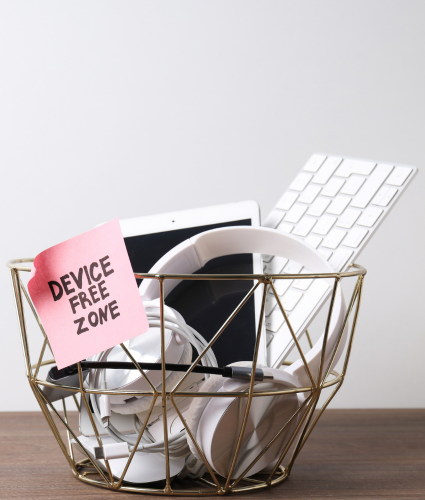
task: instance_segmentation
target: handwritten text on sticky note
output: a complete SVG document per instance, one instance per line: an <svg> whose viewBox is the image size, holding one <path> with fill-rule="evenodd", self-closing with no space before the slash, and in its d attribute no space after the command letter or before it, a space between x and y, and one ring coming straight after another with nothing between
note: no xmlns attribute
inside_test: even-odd
<svg viewBox="0 0 425 500"><path fill-rule="evenodd" d="M125 246L118 219L117 219L41 252L35 259L32 277L28 284L28 289L47 335L59 369L74 363L130 339L147 331L149 326Z"/></svg>

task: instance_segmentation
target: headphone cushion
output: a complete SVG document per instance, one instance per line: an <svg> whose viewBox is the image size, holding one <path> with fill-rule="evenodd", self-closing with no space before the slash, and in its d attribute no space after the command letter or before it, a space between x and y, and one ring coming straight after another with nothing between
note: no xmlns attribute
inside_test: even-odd
<svg viewBox="0 0 425 500"><path fill-rule="evenodd" d="M186 416L186 423L195 439L197 439L197 431L199 422L206 407L212 398L201 397L197 398L195 396L192 401ZM203 383L198 392L218 392L225 380L224 378L218 375L212 375ZM197 459L202 460L195 446L189 436L187 436L187 442L192 453ZM231 364L230 366L252 367L252 361L240 361ZM259 368L262 365L258 365Z"/></svg>
<svg viewBox="0 0 425 500"><path fill-rule="evenodd" d="M118 404L111 404L111 410L121 414L133 414L148 411L152 402L152 396L143 396L128 403ZM166 380L166 389L169 390L186 374L183 372L172 371ZM178 364L190 364L192 357L192 347L190 343L184 344L184 349L181 357ZM162 404L161 398L158 398L156 405Z"/></svg>
<svg viewBox="0 0 425 500"><path fill-rule="evenodd" d="M197 424L197 430L198 442L206 458L215 472L224 477L228 476L230 463L237 442L240 424L239 419L244 413L246 406L246 400L235 398L208 398L208 408L204 408ZM252 402L245 434L241 444L240 454L232 477L237 477L257 456L268 442L294 414L300 406L300 400L297 394L256 397ZM247 477L256 473L274 461L287 443L299 420L299 416L292 420L287 428L269 449L250 469L247 473ZM280 370L267 368L275 376L273 381L265 381L255 383L256 390L275 390L282 387L291 388L299 386L298 381L292 376ZM234 379L226 379L219 390L228 393L246 390L249 385L249 381ZM252 366L248 363L244 366Z"/></svg>
<svg viewBox="0 0 425 500"><path fill-rule="evenodd" d="M186 423L194 438L197 439L197 431L199 422L202 415L211 398L205 397L194 397L192 401L186 416ZM219 375L211 375L202 385L199 390L199 392L218 392L221 387L222 387L224 379ZM190 449L193 455L198 459L202 461L202 459L189 435L188 434L187 441Z"/></svg>

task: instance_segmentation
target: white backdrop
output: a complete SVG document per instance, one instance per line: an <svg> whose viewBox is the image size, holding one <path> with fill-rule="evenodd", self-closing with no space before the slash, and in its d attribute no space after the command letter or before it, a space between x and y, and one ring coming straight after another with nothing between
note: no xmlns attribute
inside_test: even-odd
<svg viewBox="0 0 425 500"><path fill-rule="evenodd" d="M52 245L87 230L102 221L249 199L258 200L264 218L312 152L316 151L424 166L425 90L425 4L422 0L286 1L249 0L171 1L1 1L0 6L0 72L1 264L12 258L31 256ZM418 389L425 376L423 357L425 346L422 318L425 178L422 171L358 260L370 271L365 280L364 300L346 383L332 404L340 408L425 407L425 393ZM0 280L2 388L0 410L32 410L38 408L25 378L17 324L7 270L4 265Z"/></svg>

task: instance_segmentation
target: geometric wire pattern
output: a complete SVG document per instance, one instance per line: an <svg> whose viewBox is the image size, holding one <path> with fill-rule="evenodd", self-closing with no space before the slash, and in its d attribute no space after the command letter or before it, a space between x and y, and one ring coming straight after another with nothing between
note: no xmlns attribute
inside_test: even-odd
<svg viewBox="0 0 425 500"><path fill-rule="evenodd" d="M169 274L159 275L135 273L135 277L141 279L154 279L158 281L160 294L160 324L162 371L162 391L155 387L124 344L120 346L150 387L151 391L90 389L83 386L82 364L78 362L79 386L74 387L54 384L38 377L40 368L55 363L54 359L43 360L47 349L50 345L36 310L20 277L20 271L27 272L32 269L22 264L29 263L34 259L18 259L6 263L10 269L24 355L27 378L48 424L75 476L80 480L93 485L120 491L166 495L220 495L260 489L281 483L289 476L296 459L322 414L343 383L349 360L360 307L365 269L357 264L351 264L355 271L340 273L289 275L200 275L185 275ZM246 398L246 404L234 454L232 458L228 476L224 478L215 473L189 428L176 403L176 397L226 397L223 392L190 392L178 391L181 385L257 289L262 289L261 308L249 386L245 391L227 393L233 398ZM166 388L164 301L164 281L169 279L188 280L252 280L254 285L178 382L170 391ZM85 404L98 445L102 447L102 438L93 419L87 398L89 394L99 394L142 396L152 396L151 405L120 478L113 476L109 462L105 460L106 471L102 470L82 444L69 422L65 398L62 401L62 413L46 397L39 386L59 388L73 392L73 398L78 409ZM270 288L283 315L310 381L310 386L280 390L254 391L255 373L265 312L266 298ZM296 336L274 285L274 280L287 279L326 279L333 278L333 288L328 310L318 373L311 373L299 341ZM306 394L305 400L296 411L248 466L237 477L233 475L242 443L253 398L260 397L302 393ZM162 405L165 453L165 486L160 488L150 488L135 486L125 482L125 477L158 398ZM171 486L168 440L167 408L174 407L186 430L188 440L192 441L207 468L207 473L204 477L184 482L184 488ZM328 337L337 289L342 278L357 277L345 316L329 361L325 366L325 359ZM299 419L287 443L270 472L252 477L245 477L256 463L290 426L290 424ZM36 363L31 364L23 296L29 305L43 336L43 343ZM344 332L348 327L351 314L352 321L347 338L347 346L341 373L332 370L333 363L341 346ZM320 409L316 409L322 392L327 387L334 387ZM53 417L57 417L61 425L66 429L67 443L63 439ZM81 460L76 460L74 447L86 457ZM312 348L309 334L306 330L307 341ZM286 466L281 465L286 458Z"/></svg>

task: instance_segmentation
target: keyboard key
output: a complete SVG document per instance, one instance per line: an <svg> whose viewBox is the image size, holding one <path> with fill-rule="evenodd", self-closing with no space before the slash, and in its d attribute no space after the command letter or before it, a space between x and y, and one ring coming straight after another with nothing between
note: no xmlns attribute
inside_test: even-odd
<svg viewBox="0 0 425 500"><path fill-rule="evenodd" d="M357 223L362 226L368 227L372 227L376 222L382 214L384 210L370 206L365 210L360 218Z"/></svg>
<svg viewBox="0 0 425 500"><path fill-rule="evenodd" d="M396 167L388 179L386 183L395 186L402 186L413 170L413 168L407 167Z"/></svg>
<svg viewBox="0 0 425 500"><path fill-rule="evenodd" d="M317 171L323 163L327 156L323 155L313 154L303 168L304 171L313 172L313 173L317 172Z"/></svg>
<svg viewBox="0 0 425 500"><path fill-rule="evenodd" d="M346 181L342 180L344 179L332 178L326 185L323 189L321 194L324 196L333 197L337 194Z"/></svg>
<svg viewBox="0 0 425 500"><path fill-rule="evenodd" d="M293 310L295 306L301 298L303 294L299 292L292 290L290 290L282 297L281 302L285 312ZM278 305L279 311L280 309Z"/></svg>
<svg viewBox="0 0 425 500"><path fill-rule="evenodd" d="M364 229L356 227L350 231L348 235L345 239L343 244L346 246L353 248L357 248L369 232L367 229Z"/></svg>
<svg viewBox="0 0 425 500"><path fill-rule="evenodd" d="M352 206L360 208L366 208L366 207L375 195L378 190L385 181L388 176L393 168L393 167L389 165L385 165L379 164L369 178L367 180L353 200L351 204Z"/></svg>
<svg viewBox="0 0 425 500"><path fill-rule="evenodd" d="M265 227L273 228L273 229L277 227L279 223L283 218L285 214L285 212L278 210L272 210L272 211L268 216L264 222L263 225Z"/></svg>
<svg viewBox="0 0 425 500"><path fill-rule="evenodd" d="M343 161L343 162L335 174L335 175L343 177L348 177L352 174L366 175L370 175L374 168L376 164L375 162L370 162L359 160L351 160L347 159Z"/></svg>
<svg viewBox="0 0 425 500"><path fill-rule="evenodd" d="M331 206L327 209L327 213L338 215L342 214L342 213L351 201L351 198L349 197L338 195L332 202Z"/></svg>
<svg viewBox="0 0 425 500"><path fill-rule="evenodd" d="M333 229L325 239L323 243L322 242L322 246L327 248L336 249L344 238L348 232L336 229Z"/></svg>
<svg viewBox="0 0 425 500"><path fill-rule="evenodd" d="M304 203L312 203L319 193L320 193L321 189L319 186L311 185L310 185L306 187L306 188L300 196L298 200L299 202Z"/></svg>
<svg viewBox="0 0 425 500"><path fill-rule="evenodd" d="M291 183L290 189L294 191L303 191L312 178L313 176L312 174L300 173L295 179L292 184Z"/></svg>
<svg viewBox="0 0 425 500"><path fill-rule="evenodd" d="M383 186L372 201L372 204L385 207L389 204L392 199L396 194L398 190L396 188L385 186Z"/></svg>
<svg viewBox="0 0 425 500"><path fill-rule="evenodd" d="M329 262L333 269L338 272L342 271L354 252L355 251L347 249L341 248L340 248L335 251L333 256L332 257Z"/></svg>
<svg viewBox="0 0 425 500"><path fill-rule="evenodd" d="M267 330L269 330L274 333L277 332L284 322L285 321L281 310L278 308L273 311L267 319L266 317L266 326Z"/></svg>
<svg viewBox="0 0 425 500"><path fill-rule="evenodd" d="M294 283L293 287L304 291L307 290L313 281L313 279L296 279ZM310 274L311 270L304 268L301 274Z"/></svg>
<svg viewBox="0 0 425 500"><path fill-rule="evenodd" d="M293 230L294 226L290 224L283 222L276 228L280 231L289 234Z"/></svg>
<svg viewBox="0 0 425 500"><path fill-rule="evenodd" d="M265 316L268 317L271 313L275 307L277 303L276 298L272 295L267 295L266 299L265 308Z"/></svg>
<svg viewBox="0 0 425 500"><path fill-rule="evenodd" d="M329 180L340 163L342 159L335 157L328 157L314 177L313 182L317 184L326 184Z"/></svg>
<svg viewBox="0 0 425 500"><path fill-rule="evenodd" d="M307 236L315 224L316 224L317 220L310 217L303 217L293 231L292 234L302 236Z"/></svg>
<svg viewBox="0 0 425 500"><path fill-rule="evenodd" d="M336 224L337 227L347 228L351 228L354 224L361 214L362 212L358 210L354 210L349 208L345 211Z"/></svg>
<svg viewBox="0 0 425 500"><path fill-rule="evenodd" d="M308 207L304 205L299 204L295 204L287 213L284 220L287 222L298 223L306 211Z"/></svg>
<svg viewBox="0 0 425 500"><path fill-rule="evenodd" d="M307 244L308 244L315 249L317 249L320 244L322 240L322 238L318 236L310 235L304 240Z"/></svg>
<svg viewBox="0 0 425 500"><path fill-rule="evenodd" d="M355 195L366 180L366 177L363 177L353 176L349 178L344 187L341 191L342 194L353 195Z"/></svg>
<svg viewBox="0 0 425 500"><path fill-rule="evenodd" d="M307 214L312 215L319 217L323 214L326 209L331 202L331 200L330 199L322 198L317 198L310 207L307 212Z"/></svg>
<svg viewBox="0 0 425 500"><path fill-rule="evenodd" d="M323 216L318 222L315 226L312 232L316 234L325 235L326 235L333 226L337 220L337 218L329 216Z"/></svg>
<svg viewBox="0 0 425 500"><path fill-rule="evenodd" d="M267 254L263 254L262 256L263 262L267 263L271 261L272 260L274 256L272 255Z"/></svg>
<svg viewBox="0 0 425 500"><path fill-rule="evenodd" d="M265 266L264 267L264 272L268 274L279 274L283 268L288 262L288 259L283 257L277 256L275 257L274 257L270 263Z"/></svg>
<svg viewBox="0 0 425 500"><path fill-rule="evenodd" d="M325 248L321 248L317 251L327 260L329 260L333 252L329 250L323 249Z"/></svg>
<svg viewBox="0 0 425 500"><path fill-rule="evenodd" d="M290 259L284 270L285 272L285 274L296 274L300 273L303 266L300 264Z"/></svg>
<svg viewBox="0 0 425 500"><path fill-rule="evenodd" d="M287 191L280 199L276 205L276 208L284 210L289 210L292 206L293 204L299 196L299 194L295 192L291 191Z"/></svg>
<svg viewBox="0 0 425 500"><path fill-rule="evenodd" d="M294 280L290 279L275 279L273 283L277 293L280 296L284 295L284 294L289 288L292 284ZM269 292L273 294L273 292L271 288L269 288Z"/></svg>

